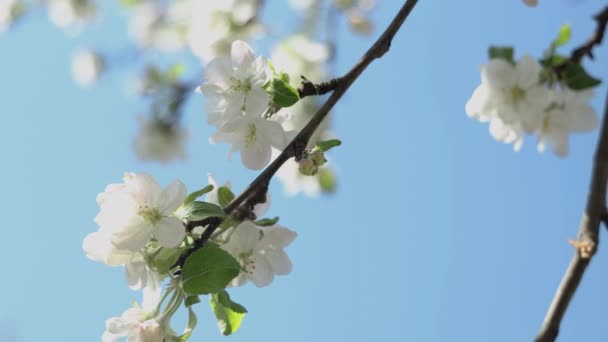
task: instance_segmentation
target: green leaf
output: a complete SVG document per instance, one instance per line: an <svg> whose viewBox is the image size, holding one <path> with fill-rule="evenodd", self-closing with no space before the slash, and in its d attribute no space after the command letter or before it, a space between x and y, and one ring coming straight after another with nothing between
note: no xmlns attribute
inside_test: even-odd
<svg viewBox="0 0 608 342"><path fill-rule="evenodd" d="M225 336L232 334L238 330L244 317L247 313L247 310L241 305L232 301L228 293L224 290L210 296L210 305L215 315L221 333Z"/></svg>
<svg viewBox="0 0 608 342"><path fill-rule="evenodd" d="M272 102L279 107L289 107L298 102L300 98L297 90L287 82L280 78L273 78L270 88L270 94L272 98Z"/></svg>
<svg viewBox="0 0 608 342"><path fill-rule="evenodd" d="M225 207L226 206L233 200L235 196L229 188L225 186L223 186L218 189L218 200L221 207Z"/></svg>
<svg viewBox="0 0 608 342"><path fill-rule="evenodd" d="M494 59L496 58L505 60L512 64L515 64L514 57L514 49L511 47L504 47L490 46L488 52L488 53L490 59Z"/></svg>
<svg viewBox="0 0 608 342"><path fill-rule="evenodd" d="M323 141L319 141L316 143L316 147L319 151L324 152L325 152L336 146L340 146L342 143L340 140L336 139L330 139L332 140Z"/></svg>
<svg viewBox="0 0 608 342"><path fill-rule="evenodd" d="M151 256L150 262L152 266L158 273L163 274L167 274L172 266L176 263L180 256L188 247L181 247L179 248L161 248L158 252Z"/></svg>
<svg viewBox="0 0 608 342"><path fill-rule="evenodd" d="M269 218L265 218L255 221L254 223L259 226L271 226L275 224L279 221L279 217L278 216L271 219Z"/></svg>
<svg viewBox="0 0 608 342"><path fill-rule="evenodd" d="M285 81L283 82L289 83L290 81L290 77L287 73L281 72L278 76L280 80Z"/></svg>
<svg viewBox="0 0 608 342"><path fill-rule="evenodd" d="M542 60L541 59L541 64L546 67L551 68L551 67L555 67L564 63L568 60L568 58L562 55L554 54Z"/></svg>
<svg viewBox="0 0 608 342"><path fill-rule="evenodd" d="M189 307L195 304L200 303L200 299L199 296L195 295L191 295L191 296L186 297L185 302L185 306L188 307Z"/></svg>
<svg viewBox="0 0 608 342"><path fill-rule="evenodd" d="M177 63L173 65L168 69L167 73L170 79L174 81L178 79L185 72L186 68L184 64L182 63Z"/></svg>
<svg viewBox="0 0 608 342"><path fill-rule="evenodd" d="M213 190L214 186L212 185L207 185L207 186L197 191L193 192L187 196L185 200L183 205L185 206L189 204L194 201L201 196Z"/></svg>
<svg viewBox="0 0 608 342"><path fill-rule="evenodd" d="M576 90L580 90L590 88L596 86L601 83L601 80L595 78L589 75L581 65L574 63L568 63L564 71L562 76L563 80L570 89Z"/></svg>
<svg viewBox="0 0 608 342"><path fill-rule="evenodd" d="M191 256L187 258L182 269L182 278L183 288L186 293L192 295L216 293L224 289L229 283L234 278L240 273L240 264L236 259L216 245L209 244L204 247L194 252Z"/></svg>
<svg viewBox="0 0 608 342"><path fill-rule="evenodd" d="M570 41L571 37L571 25L567 24L565 24L559 29L557 38L552 43L554 47L558 47L564 45Z"/></svg>
<svg viewBox="0 0 608 342"><path fill-rule="evenodd" d="M335 191L337 186L336 182L336 178L333 172L328 168L321 168L318 173L318 180L321 188L323 192L331 193Z"/></svg>
<svg viewBox="0 0 608 342"><path fill-rule="evenodd" d="M210 203L201 201L195 201L190 203L186 206L179 208L176 214L179 217L184 220L196 221L205 219L209 217L217 217L222 218L226 216L226 214L223 209L219 206L215 204Z"/></svg>

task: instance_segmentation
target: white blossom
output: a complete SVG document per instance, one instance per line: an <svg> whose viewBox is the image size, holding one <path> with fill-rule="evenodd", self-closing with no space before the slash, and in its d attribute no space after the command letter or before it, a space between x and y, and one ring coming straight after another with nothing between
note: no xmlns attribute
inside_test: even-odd
<svg viewBox="0 0 608 342"><path fill-rule="evenodd" d="M232 42L240 39L244 40L249 39L252 35L261 30L260 26L255 19L256 18L260 0L224 0L220 1L193 1L191 11L190 23L187 35L188 43L193 53L206 63L215 58L229 56Z"/></svg>
<svg viewBox="0 0 608 342"><path fill-rule="evenodd" d="M170 126L154 118L150 119L143 117L138 117L138 121L140 129L138 134L133 142L134 149L137 155L140 160L153 160L165 163L178 159L184 160L187 156L185 149L185 145L188 135L186 129L177 123Z"/></svg>
<svg viewBox="0 0 608 342"><path fill-rule="evenodd" d="M469 116L482 122L490 122L490 133L496 140L508 143L514 143L514 149L519 150L523 141L523 133L533 133L540 127L544 111L551 102L551 93L548 87L540 83L541 66L531 56L523 56L515 66L502 59L493 59L481 68L481 75L482 83L474 92L466 107L466 111Z"/></svg>
<svg viewBox="0 0 608 342"><path fill-rule="evenodd" d="M158 298L146 298L145 295L141 307L136 307L128 309L119 317L112 317L106 321L106 329L102 336L102 342L119 342L123 337L127 337L127 342L163 342L165 338L165 332L163 328L152 316L150 311L158 302Z"/></svg>
<svg viewBox="0 0 608 342"><path fill-rule="evenodd" d="M151 175L143 174L125 173L123 184L112 184L106 187L105 191L97 196L97 201L101 209L95 220L100 226L100 231L107 231L111 236L111 242L117 248L123 250L137 251L144 247L150 240L154 236L163 247L177 247L185 237L185 226L173 213L182 203L186 196L186 189L182 182L174 181L163 190Z"/></svg>
<svg viewBox="0 0 608 342"><path fill-rule="evenodd" d="M221 130L217 132L210 137L210 142L214 143L218 142L227 143L232 145L229 156L236 151L240 151L241 158L243 165L250 169L256 170L261 169L267 165L270 161L273 147L277 149L282 150L287 144L287 137L281 125L277 121L268 120L256 115L246 115L235 118L223 126Z"/></svg>
<svg viewBox="0 0 608 342"><path fill-rule="evenodd" d="M242 286L247 280L251 280L256 286L261 287L269 285L272 281L275 275L285 275L291 272L292 266L290 259L283 249L291 243L296 237L296 233L284 227L277 225L266 227L257 227L252 221L245 221L235 227L228 242L220 246L232 255L240 262L242 269L241 273L231 282L230 286Z"/></svg>
<svg viewBox="0 0 608 342"><path fill-rule="evenodd" d="M589 102L595 93L591 90L576 91L565 89L556 93L554 103L546 113L541 127L538 132L539 143L537 148L540 152L544 151L546 144L550 144L554 152L559 156L564 157L568 155L569 147L568 138L569 132L586 132L595 129L598 125L598 119L597 114L589 104Z"/></svg>
<svg viewBox="0 0 608 342"><path fill-rule="evenodd" d="M269 79L269 71L267 61L262 57L256 57L249 45L243 41L235 41L232 45L231 58L216 58L205 67L205 76L206 82L200 86L199 90L207 96L207 106L208 122L221 128L225 124L232 119L241 115L243 111L248 114L261 116L268 106L270 101L269 94L262 88Z"/></svg>
<svg viewBox="0 0 608 342"><path fill-rule="evenodd" d="M73 57L71 66L72 76L75 82L79 85L85 87L90 86L96 82L104 69L104 63L102 57L98 54L89 50L80 50Z"/></svg>
<svg viewBox="0 0 608 342"><path fill-rule="evenodd" d="M54 24L63 29L76 28L83 25L94 17L97 11L95 3L89 0L51 0L48 4L49 17Z"/></svg>

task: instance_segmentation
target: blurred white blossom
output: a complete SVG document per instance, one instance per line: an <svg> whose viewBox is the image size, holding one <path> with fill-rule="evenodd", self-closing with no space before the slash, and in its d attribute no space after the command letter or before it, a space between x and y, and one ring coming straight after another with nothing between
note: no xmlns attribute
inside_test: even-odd
<svg viewBox="0 0 608 342"><path fill-rule="evenodd" d="M85 87L93 85L99 78L104 69L104 62L101 56L93 51L89 50L80 50L73 56L71 68L73 80L79 85Z"/></svg>
<svg viewBox="0 0 608 342"><path fill-rule="evenodd" d="M178 123L169 125L159 120L152 118L138 117L139 129L138 135L134 139L133 144L136 154L140 160L153 160L165 163L178 159L185 160L187 157L185 146L188 136L186 129Z"/></svg>

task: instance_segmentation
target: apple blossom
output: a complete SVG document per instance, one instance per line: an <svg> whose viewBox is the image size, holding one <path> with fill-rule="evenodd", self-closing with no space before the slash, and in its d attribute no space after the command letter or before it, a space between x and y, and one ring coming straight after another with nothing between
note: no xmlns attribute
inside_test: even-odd
<svg viewBox="0 0 608 342"><path fill-rule="evenodd" d="M94 17L97 11L95 3L90 0L51 0L48 4L49 17L54 24L61 28L66 29L81 26Z"/></svg>
<svg viewBox="0 0 608 342"><path fill-rule="evenodd" d="M221 130L212 135L209 139L211 143L221 142L228 143L232 145L229 156L234 152L240 151L242 163L246 168L257 170L266 166L270 161L273 147L277 149L282 150L287 144L287 137L281 125L277 121L268 120L256 115L245 115L234 119L224 125Z"/></svg>
<svg viewBox="0 0 608 342"><path fill-rule="evenodd" d="M111 242L117 249L137 251L144 247L150 240L154 236L163 247L177 247L185 237L185 226L173 213L182 203L186 196L186 189L182 182L174 181L163 190L151 175L144 174L125 173L123 184L110 184L104 192L99 194L97 200L101 210L94 220L100 225L100 231L107 231L111 236Z"/></svg>
<svg viewBox="0 0 608 342"><path fill-rule="evenodd" d="M283 249L291 243L296 237L296 233L284 227L277 225L266 227L257 227L252 221L245 221L233 228L229 241L221 247L237 259L240 263L243 269L239 275L231 281L231 286L242 286L247 280L251 280L256 286L261 287L269 285L272 281L275 274L280 275L285 275L290 273L292 266L291 261Z"/></svg>
<svg viewBox="0 0 608 342"><path fill-rule="evenodd" d="M542 125L538 131L538 136L539 140L538 147L539 151L544 151L546 143L552 145L553 151L559 156L563 157L567 156L569 148L568 139L569 132L586 132L595 129L598 125L598 119L597 114L589 104L589 102L594 95L593 90L574 91L567 88L556 93L554 105L547 110Z"/></svg>
<svg viewBox="0 0 608 342"><path fill-rule="evenodd" d="M206 82L199 87L200 91L207 96L208 102L207 106L208 122L221 128L227 122L241 114L243 110L248 114L261 116L269 105L270 97L263 87L269 79L269 71L267 61L262 57L256 57L249 45L243 41L236 41L232 43L231 58L216 58L205 67L205 76Z"/></svg>

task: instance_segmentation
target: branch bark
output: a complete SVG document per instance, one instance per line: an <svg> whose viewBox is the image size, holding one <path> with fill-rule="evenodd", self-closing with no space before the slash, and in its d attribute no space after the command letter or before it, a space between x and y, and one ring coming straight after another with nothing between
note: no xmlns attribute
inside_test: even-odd
<svg viewBox="0 0 608 342"><path fill-rule="evenodd" d="M237 219L241 217L246 217L253 209L256 204L265 202L267 189L273 176L284 163L291 158L301 156L313 134L334 106L342 97L352 84L373 61L382 57L390 48L392 40L417 3L417 0L407 0L384 32L353 67L343 76L331 81L333 91L331 95L308 123L273 162L264 169L250 184L245 190L224 208L227 215L237 215ZM220 219L212 222L189 222L188 226L193 227L207 223L204 233L194 242L194 246L182 255L176 264L181 267L189 255L204 246L210 237L220 224Z"/></svg>
<svg viewBox="0 0 608 342"><path fill-rule="evenodd" d="M573 296L577 289L587 267L598 248L600 223L605 219L606 193L608 182L608 94L607 94L602 126L600 131L600 135L594 158L592 174L585 212L580 223L577 241L571 242L575 248L575 253L566 271L547 313L541 328L535 340L537 342L554 342L558 335L561 321Z"/></svg>

